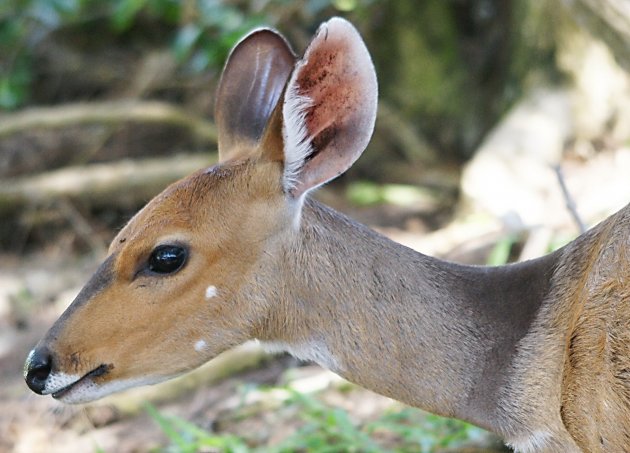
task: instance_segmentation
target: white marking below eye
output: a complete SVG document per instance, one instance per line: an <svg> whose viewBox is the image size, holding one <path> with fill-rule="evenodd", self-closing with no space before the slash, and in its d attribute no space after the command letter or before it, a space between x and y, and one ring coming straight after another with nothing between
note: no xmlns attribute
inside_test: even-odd
<svg viewBox="0 0 630 453"><path fill-rule="evenodd" d="M206 348L207 344L205 341L200 339L194 345L194 347L195 351L200 352L201 352Z"/></svg>
<svg viewBox="0 0 630 453"><path fill-rule="evenodd" d="M216 287L212 285L211 285L206 288L205 295L206 300L208 300L216 296L218 292Z"/></svg>

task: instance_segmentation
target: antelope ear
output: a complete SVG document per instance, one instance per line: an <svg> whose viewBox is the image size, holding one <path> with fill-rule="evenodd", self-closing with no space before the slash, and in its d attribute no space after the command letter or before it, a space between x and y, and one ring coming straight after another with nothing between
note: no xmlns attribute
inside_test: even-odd
<svg viewBox="0 0 630 453"><path fill-rule="evenodd" d="M218 131L219 160L223 161L246 156L254 151L263 134L266 125L281 95L295 63L295 57L289 45L281 35L269 29L260 29L250 33L234 47L225 65L218 88L215 109L215 119Z"/></svg>
<svg viewBox="0 0 630 453"><path fill-rule="evenodd" d="M297 63L286 88L282 109L284 153L284 178L285 190L296 199L308 191L336 177L348 169L365 149L373 131L377 105L377 83L374 68L367 49L355 28L344 19L334 18L321 25L305 52L303 59Z"/></svg>

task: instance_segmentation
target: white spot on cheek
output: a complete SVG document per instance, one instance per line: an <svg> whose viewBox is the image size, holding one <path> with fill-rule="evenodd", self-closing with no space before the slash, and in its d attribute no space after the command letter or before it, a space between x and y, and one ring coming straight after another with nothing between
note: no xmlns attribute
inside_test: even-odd
<svg viewBox="0 0 630 453"><path fill-rule="evenodd" d="M200 352L201 352L205 349L207 345L205 341L203 340L199 340L195 343L194 347L195 351Z"/></svg>
<svg viewBox="0 0 630 453"><path fill-rule="evenodd" d="M216 296L218 292L216 287L212 285L211 285L206 288L205 295L206 300L208 300Z"/></svg>

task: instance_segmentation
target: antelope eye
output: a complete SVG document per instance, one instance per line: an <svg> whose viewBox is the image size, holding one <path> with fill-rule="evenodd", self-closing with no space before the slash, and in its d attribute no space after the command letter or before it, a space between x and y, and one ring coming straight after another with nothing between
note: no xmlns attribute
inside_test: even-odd
<svg viewBox="0 0 630 453"><path fill-rule="evenodd" d="M160 245L153 250L148 260L148 267L149 271L160 274L171 274L176 272L182 268L186 261L187 255L187 251L184 247L176 245Z"/></svg>

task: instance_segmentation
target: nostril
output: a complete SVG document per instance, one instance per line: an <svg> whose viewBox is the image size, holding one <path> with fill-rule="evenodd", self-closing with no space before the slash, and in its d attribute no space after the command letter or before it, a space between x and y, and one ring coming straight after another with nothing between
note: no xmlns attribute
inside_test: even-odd
<svg viewBox="0 0 630 453"><path fill-rule="evenodd" d="M47 380L50 374L52 367L52 356L46 348L36 348L31 351L25 363L24 370L24 377L29 389L41 395L45 388Z"/></svg>

